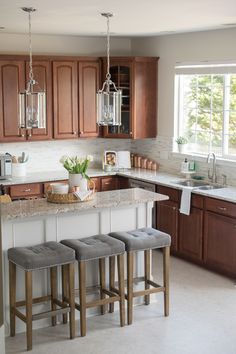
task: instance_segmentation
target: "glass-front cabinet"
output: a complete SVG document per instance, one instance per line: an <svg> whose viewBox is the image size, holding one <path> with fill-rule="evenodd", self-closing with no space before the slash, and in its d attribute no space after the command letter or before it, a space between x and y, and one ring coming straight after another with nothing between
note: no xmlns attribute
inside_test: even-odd
<svg viewBox="0 0 236 354"><path fill-rule="evenodd" d="M122 122L121 126L114 126L104 127L104 136L107 137L132 138L132 101L131 97L132 93L132 63L128 61L124 61L120 60L119 62L111 59L110 67L111 79L115 84L118 89L122 90L122 99L121 118L121 122ZM104 60L103 73L104 77L106 73L106 60Z"/></svg>

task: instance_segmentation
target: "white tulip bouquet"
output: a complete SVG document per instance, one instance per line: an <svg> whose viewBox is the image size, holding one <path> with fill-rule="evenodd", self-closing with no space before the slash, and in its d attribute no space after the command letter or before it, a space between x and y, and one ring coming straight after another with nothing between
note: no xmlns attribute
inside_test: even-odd
<svg viewBox="0 0 236 354"><path fill-rule="evenodd" d="M63 166L70 174L81 174L83 178L89 179L88 175L86 173L90 162L93 161L93 157L92 155L88 155L85 157L80 157L76 156L72 157L66 156L62 156L60 160L60 164L61 162Z"/></svg>

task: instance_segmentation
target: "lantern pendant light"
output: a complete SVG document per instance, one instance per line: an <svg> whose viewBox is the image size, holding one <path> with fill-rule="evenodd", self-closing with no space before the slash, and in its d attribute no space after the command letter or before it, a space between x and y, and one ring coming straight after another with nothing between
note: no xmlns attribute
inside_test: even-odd
<svg viewBox="0 0 236 354"><path fill-rule="evenodd" d="M21 7L22 10L28 13L29 27L29 76L26 89L24 92L19 92L19 128L24 128L28 129L37 128L46 128L46 93L40 89L38 83L34 80L32 58L32 50L31 27L31 14L37 10L31 7Z"/></svg>
<svg viewBox="0 0 236 354"><path fill-rule="evenodd" d="M121 113L122 95L122 91L117 89L115 83L111 81L110 66L110 34L109 21L113 14L111 13L101 13L102 16L106 17L107 21L107 70L106 79L103 84L102 89L98 91L97 96L97 124L103 126L121 126Z"/></svg>

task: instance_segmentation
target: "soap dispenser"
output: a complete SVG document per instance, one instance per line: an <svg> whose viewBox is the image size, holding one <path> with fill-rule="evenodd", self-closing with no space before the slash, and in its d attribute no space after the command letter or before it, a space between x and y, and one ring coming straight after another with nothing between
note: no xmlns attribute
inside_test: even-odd
<svg viewBox="0 0 236 354"><path fill-rule="evenodd" d="M184 172L188 172L189 170L189 163L186 157L184 161L184 162L181 163L181 171Z"/></svg>

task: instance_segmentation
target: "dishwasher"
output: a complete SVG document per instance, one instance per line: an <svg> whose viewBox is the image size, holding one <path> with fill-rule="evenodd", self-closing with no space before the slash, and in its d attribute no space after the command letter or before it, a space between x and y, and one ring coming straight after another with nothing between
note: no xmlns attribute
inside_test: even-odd
<svg viewBox="0 0 236 354"><path fill-rule="evenodd" d="M129 187L132 188L139 188L144 189L149 191L154 192L156 191L156 187L155 184L150 183L134 179L129 179ZM155 228L156 228L156 202L154 202L154 205L152 211L152 227Z"/></svg>

